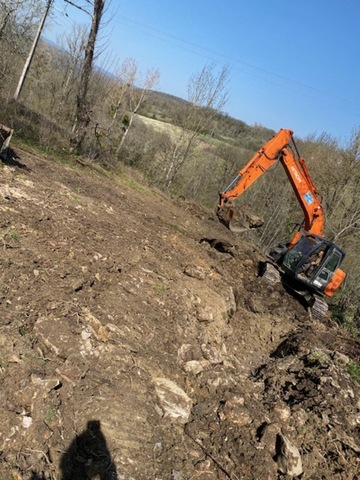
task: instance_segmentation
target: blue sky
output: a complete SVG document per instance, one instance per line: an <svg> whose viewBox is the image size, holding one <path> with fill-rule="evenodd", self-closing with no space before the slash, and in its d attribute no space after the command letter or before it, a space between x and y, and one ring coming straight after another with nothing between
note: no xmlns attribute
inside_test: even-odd
<svg viewBox="0 0 360 480"><path fill-rule="evenodd" d="M156 67L160 72L160 81L155 89L187 99L187 85L192 74L200 72L204 65L214 64L219 70L225 65L229 67L229 100L223 111L251 125L259 124L272 129L291 128L300 139L312 134L328 133L342 143L349 139L353 131L360 128L360 0L111 0L106 13L107 22L102 32L101 45L106 44L111 63L120 65L125 58L134 58L142 72ZM45 36L54 41L62 32L69 32L75 24L89 24L90 17L61 0L55 0L52 18L45 31ZM85 0L73 0L81 4L86 5Z"/></svg>

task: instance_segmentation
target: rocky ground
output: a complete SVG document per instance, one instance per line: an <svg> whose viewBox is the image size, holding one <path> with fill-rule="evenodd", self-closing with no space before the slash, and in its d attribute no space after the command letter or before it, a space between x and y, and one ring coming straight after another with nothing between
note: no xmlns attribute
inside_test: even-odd
<svg viewBox="0 0 360 480"><path fill-rule="evenodd" d="M302 305L279 286L272 287L256 274L262 254L240 235L236 237L199 206L180 200L171 200L124 173L116 180L85 166L69 167L15 148L18 160L2 164L0 180L1 287L0 292L0 480L146 480L333 479L360 479L360 388L348 372L360 359L359 344L328 318L322 322L312 320Z"/></svg>

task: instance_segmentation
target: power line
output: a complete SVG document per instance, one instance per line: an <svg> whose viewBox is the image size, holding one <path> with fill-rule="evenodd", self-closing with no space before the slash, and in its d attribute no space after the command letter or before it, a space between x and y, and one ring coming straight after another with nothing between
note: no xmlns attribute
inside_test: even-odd
<svg viewBox="0 0 360 480"><path fill-rule="evenodd" d="M90 13L83 7L70 0L63 0L63 1L76 8L91 16L93 15ZM91 4L90 2L86 0L87 2L87 3Z"/></svg>
<svg viewBox="0 0 360 480"><path fill-rule="evenodd" d="M162 41L169 43L169 39L177 46L198 55L202 55L200 53L189 48L192 47L222 59L222 61L228 60L235 64L252 69L277 78L281 80L285 81L327 96L354 105L353 100L329 92L303 83L285 76L267 70L244 61L216 51L212 50L169 33L131 19L123 15L119 15L112 20L134 29L141 27L141 32L154 37ZM241 71L246 74L254 76L268 82L281 86L283 85L262 77L240 70ZM204 57L209 59L209 56ZM174 42L180 42L180 44Z"/></svg>

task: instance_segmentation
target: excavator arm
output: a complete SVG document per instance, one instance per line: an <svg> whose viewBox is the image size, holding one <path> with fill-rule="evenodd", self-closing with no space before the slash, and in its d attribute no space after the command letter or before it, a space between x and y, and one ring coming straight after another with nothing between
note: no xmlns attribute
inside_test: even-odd
<svg viewBox="0 0 360 480"><path fill-rule="evenodd" d="M236 222L234 216L234 201L243 193L278 161L282 164L301 207L304 213L305 221L304 229L309 233L313 233L319 235L323 235L324 221L323 210L319 199L317 190L311 178L304 160L299 154L293 139L293 130L282 129L261 148L239 172L235 178L225 190L219 194L219 203L217 207L217 214L219 219L233 231L237 231ZM291 245L295 244L301 234L297 232L291 242Z"/></svg>
<svg viewBox="0 0 360 480"><path fill-rule="evenodd" d="M323 209L319 199L317 190L310 176L304 159L300 156L296 159L292 153L288 148L284 148L281 153L280 160L282 164L294 191L298 201L304 213L304 230L308 233L323 236L323 233L325 221ZM296 243L302 234L298 231L290 242L290 247Z"/></svg>

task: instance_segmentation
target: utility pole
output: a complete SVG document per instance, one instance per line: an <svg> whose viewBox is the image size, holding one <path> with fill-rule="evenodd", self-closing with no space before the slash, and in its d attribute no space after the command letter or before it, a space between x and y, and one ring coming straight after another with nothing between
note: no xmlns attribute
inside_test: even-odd
<svg viewBox="0 0 360 480"><path fill-rule="evenodd" d="M51 6L54 0L47 0L46 8L42 17L38 28L32 45L29 53L23 68L23 70L18 83L13 99L17 101L19 97L27 75L39 40L46 20L48 14Z"/></svg>

